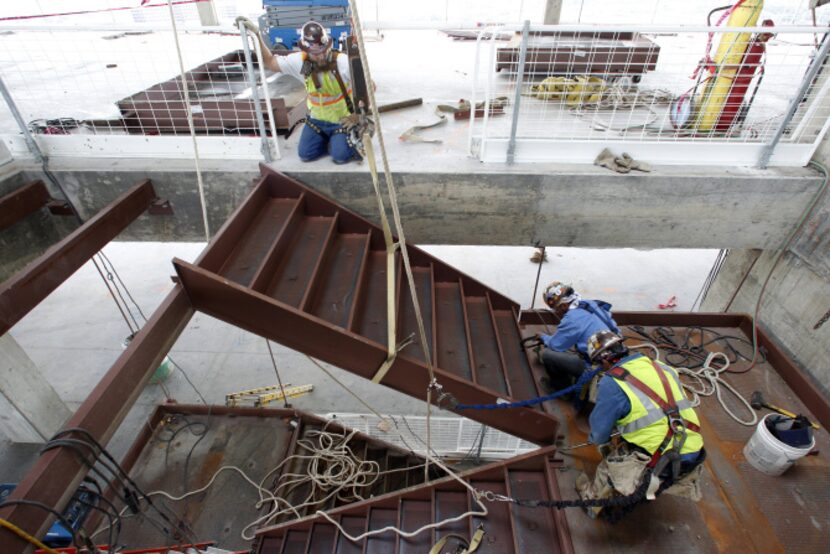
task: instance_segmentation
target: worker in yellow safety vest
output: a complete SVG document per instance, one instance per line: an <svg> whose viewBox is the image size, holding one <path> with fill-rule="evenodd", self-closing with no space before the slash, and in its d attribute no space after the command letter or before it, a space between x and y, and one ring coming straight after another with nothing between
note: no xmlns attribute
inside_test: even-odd
<svg viewBox="0 0 830 554"><path fill-rule="evenodd" d="M333 49L333 40L324 26L315 21L309 21L302 26L298 43L301 51L282 56L275 56L263 41L258 28L248 18L238 17L236 23L242 22L259 39L265 67L271 71L292 76L304 83L307 93L308 115L299 141L298 154L301 160L308 162L313 161L329 153L336 164L343 164L360 157L342 121L354 112L351 96L349 60L347 56Z"/></svg>
<svg viewBox="0 0 830 554"><path fill-rule="evenodd" d="M584 473L577 480L577 489L583 499L593 499L632 495L641 487L647 468L652 471L645 498L652 499L661 492L700 500L699 479L705 455L698 416L684 392L678 373L674 368L640 354L630 354L621 336L609 331L601 331L588 338L588 355L592 362L602 367L604 374L599 383L595 405L590 416L590 442L599 446L603 459L598 468L592 483ZM621 438L616 445L610 442L615 429ZM603 509L594 507L587 512L594 518Z"/></svg>

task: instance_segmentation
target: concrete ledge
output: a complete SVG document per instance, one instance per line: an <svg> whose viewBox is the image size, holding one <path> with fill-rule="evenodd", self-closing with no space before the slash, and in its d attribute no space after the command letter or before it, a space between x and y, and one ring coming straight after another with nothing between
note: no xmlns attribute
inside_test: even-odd
<svg viewBox="0 0 830 554"><path fill-rule="evenodd" d="M463 158L453 170L433 168L427 156L418 171L395 172L401 212L409 239L422 244L530 245L537 241L554 246L618 247L777 248L821 184L819 174L808 168L777 168L762 170L752 168L656 167L652 173L619 175L595 166L531 164L517 166L487 165ZM142 218L123 233L123 239L169 241L203 240L200 208L192 162L148 164L147 160L76 160L69 164L54 159L51 166L84 215L93 213L139 179L150 178L159 195L173 202L175 217ZM306 165L286 153L286 158L271 166L299 179L369 218L376 221L376 205L366 164L335 165L326 159ZM248 191L259 170L250 163L218 162L203 170L211 229L217 229ZM35 168L25 172L28 179L41 176Z"/></svg>

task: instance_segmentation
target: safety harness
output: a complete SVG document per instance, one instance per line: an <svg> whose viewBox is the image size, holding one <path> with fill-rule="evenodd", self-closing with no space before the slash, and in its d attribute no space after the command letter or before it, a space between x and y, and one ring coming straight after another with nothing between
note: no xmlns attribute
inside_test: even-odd
<svg viewBox="0 0 830 554"><path fill-rule="evenodd" d="M653 468L653 475L659 475L666 466L671 462L671 478L676 479L680 476L681 450L687 438L687 430L700 434L700 426L682 417L681 410L692 407L687 400L683 399L676 401L667 377L665 369L655 362L651 361L652 366L655 370L665 392L666 400L660 397L655 391L622 367L616 366L607 371L607 374L614 378L625 382L657 405L662 414L647 404L643 403L648 413L643 417L628 424L626 432L631 432L651 424L666 416L668 423L668 430L666 436L652 455L647 467Z"/></svg>

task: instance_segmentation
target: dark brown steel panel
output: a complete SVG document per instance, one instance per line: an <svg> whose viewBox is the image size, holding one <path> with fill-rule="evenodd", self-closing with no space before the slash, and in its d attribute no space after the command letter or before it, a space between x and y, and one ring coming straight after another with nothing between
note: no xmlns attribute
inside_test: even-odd
<svg viewBox="0 0 830 554"><path fill-rule="evenodd" d="M107 443L136 400L153 371L159 364L188 322L193 312L184 289L178 284L168 295L149 320L67 423L65 428L79 427L88 430L102 445ZM24 498L60 508L66 504L88 470L72 451L57 449L43 453L12 495L12 499ZM0 507L0 516L13 522L34 536L42 536L51 521L51 516L42 510L27 506ZM7 552L22 552L27 543L13 538L7 547Z"/></svg>
<svg viewBox="0 0 830 554"><path fill-rule="evenodd" d="M405 274L400 273L400 301L398 315L398 326L397 339L399 343L412 335L413 342L404 350L407 354L420 360L424 360L424 356L414 307L407 279ZM426 334L427 340L431 340L433 335L432 326L432 320L433 294L430 267L411 267ZM429 347L432 353L434 343L430 342ZM398 271L403 272L402 263Z"/></svg>
<svg viewBox="0 0 830 554"><path fill-rule="evenodd" d="M518 400L537 397L537 388L526 354L521 347L519 340L519 332L512 312L498 309L494 314L499 335L503 350L506 365L506 374L508 385L513 397Z"/></svg>
<svg viewBox="0 0 830 554"><path fill-rule="evenodd" d="M328 260L321 272L316 298L312 299L310 313L322 318L337 326L347 328L352 305L358 286L358 278L369 243L369 234L362 235L354 234L341 234L336 237Z"/></svg>
<svg viewBox="0 0 830 554"><path fill-rule="evenodd" d="M386 508L373 508L370 510L369 527L369 531L380 529L387 527L396 527L398 518L397 510ZM385 533L380 535L367 538L365 554L389 554L394 552L396 544L396 536L392 533Z"/></svg>
<svg viewBox="0 0 830 554"><path fill-rule="evenodd" d="M380 227L315 190L279 172L265 164L261 163L260 168L262 173L266 178L272 196L288 196L295 197L305 192L309 207L309 214L322 215L331 215L335 212L339 213L339 228L342 233L363 233L374 228L380 237ZM464 278L465 286L471 291L480 285L484 291L487 287L475 279L449 266L445 263L414 246L407 245L409 256L413 266L427 266L431 263L435 264L435 271L441 274L439 281L456 281L460 278ZM517 306L514 301L492 290L490 292L495 305Z"/></svg>
<svg viewBox="0 0 830 554"><path fill-rule="evenodd" d="M460 288L458 283L450 283L440 282L435 285L437 332L437 344L438 366L467 380L472 380L466 330Z"/></svg>
<svg viewBox="0 0 830 554"><path fill-rule="evenodd" d="M230 282L176 258L174 265L194 304L200 311L340 367L365 378L371 378L386 356L386 350L383 346L332 325L325 321ZM525 408L513 410L509 419L493 411L479 411L474 416L479 421L530 441L544 444L556 435L556 418ZM424 398L429 379L426 365L401 353L383 381L387 386L418 398ZM497 397L494 393L437 368L436 377L447 392L451 393L462 403L496 402Z"/></svg>
<svg viewBox="0 0 830 554"><path fill-rule="evenodd" d="M298 201L294 199L273 198L266 201L251 222L248 228L238 242L236 247L227 259L219 273L233 281L246 286L250 285L258 268L263 262L274 240L295 208Z"/></svg>
<svg viewBox="0 0 830 554"><path fill-rule="evenodd" d="M387 342L387 326L386 261L387 255L385 251L370 251L365 274L365 283L363 287L364 291L360 295L360 305L356 308L355 322L352 330L366 338L385 346Z"/></svg>
<svg viewBox="0 0 830 554"><path fill-rule="evenodd" d="M555 553L560 551L556 528L552 515L552 510L530 508L512 505L511 509L515 524L518 543L521 552L546 552ZM548 488L543 471L526 471L508 470L510 495L514 497L548 500Z"/></svg>
<svg viewBox="0 0 830 554"><path fill-rule="evenodd" d="M301 221L304 215L305 202L304 195L301 194L295 201L295 206L277 234L269 248L249 287L259 292L264 292L276 269L279 265L301 226Z"/></svg>
<svg viewBox="0 0 830 554"><path fill-rule="evenodd" d="M435 521L440 521L458 516L466 512L468 507L467 502L468 496L466 492L462 491L449 491L435 490ZM435 530L436 537L436 541L447 534L457 534L463 536L468 536L469 532L469 518L463 519L443 526Z"/></svg>
<svg viewBox="0 0 830 554"><path fill-rule="evenodd" d="M4 333L36 306L104 246L114 238L151 205L156 195L149 179L134 186L68 236L50 248L43 254L0 285L0 336Z"/></svg>
<svg viewBox="0 0 830 554"><path fill-rule="evenodd" d="M366 518L361 516L342 516L340 523L344 530L351 536L357 536L365 532L366 528ZM363 546L365 539L359 542L354 542L345 537L342 533L338 533L336 549L336 554L362 554Z"/></svg>
<svg viewBox="0 0 830 554"><path fill-rule="evenodd" d="M331 554L334 547L337 530L332 524L327 524L315 523L310 531L309 544L307 551L308 554Z"/></svg>
<svg viewBox="0 0 830 554"><path fill-rule="evenodd" d="M401 501L400 514L400 528L405 531L410 533L432 522L432 515L431 504L429 501L417 500L407 500L405 499ZM400 554L422 554L428 551L432 543L431 538L431 533L425 532L410 538L399 538L399 550Z"/></svg>
<svg viewBox="0 0 830 554"><path fill-rule="evenodd" d="M499 342L494 329L494 323L491 319L491 314L486 297L466 297L466 304L472 343L475 348L475 355L477 382L481 385L501 392L507 396L507 391L499 348Z"/></svg>
<svg viewBox="0 0 830 554"><path fill-rule="evenodd" d="M290 530L284 538L281 554L305 554L308 537L308 531Z"/></svg>
<svg viewBox="0 0 830 554"><path fill-rule="evenodd" d="M334 218L328 217L304 217L301 223L291 247L277 268L267 288L267 295L293 307L299 307L303 299L305 292L325 244L329 237L335 222Z"/></svg>
<svg viewBox="0 0 830 554"><path fill-rule="evenodd" d="M473 520L473 529L477 528L479 524L483 524L486 532L485 538L477 551L478 554L511 554L515 552L513 545L512 532L510 521L509 504L505 502L487 502L488 514L486 518L475 516ZM491 491L497 494L506 495L507 491L503 481L478 481L474 480L470 482L475 489L483 491Z"/></svg>
<svg viewBox="0 0 830 554"><path fill-rule="evenodd" d="M49 201L50 196L43 182L39 180L27 184L19 188L0 198L0 231L11 226L22 219L44 206Z"/></svg>

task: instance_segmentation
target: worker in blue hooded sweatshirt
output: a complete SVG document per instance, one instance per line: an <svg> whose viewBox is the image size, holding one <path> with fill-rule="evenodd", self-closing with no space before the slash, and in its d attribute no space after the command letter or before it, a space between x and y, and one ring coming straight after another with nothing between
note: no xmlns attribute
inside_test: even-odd
<svg viewBox="0 0 830 554"><path fill-rule="evenodd" d="M604 301L583 299L576 293L571 285L555 281L543 291L543 300L559 321L556 331L552 336L543 334L539 336L545 347L540 354L541 361L544 365L547 375L541 379L542 386L546 391L560 390L573 384L585 370L591 366L587 352L587 341L593 335L601 331L611 331L616 334L621 333L611 314L611 305Z"/></svg>

